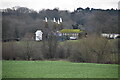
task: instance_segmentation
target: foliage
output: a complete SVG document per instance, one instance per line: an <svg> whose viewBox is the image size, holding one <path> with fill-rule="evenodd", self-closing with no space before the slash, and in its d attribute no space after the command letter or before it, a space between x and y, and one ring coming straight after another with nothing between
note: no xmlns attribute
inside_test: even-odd
<svg viewBox="0 0 120 80"><path fill-rule="evenodd" d="M54 60L61 59L66 59L70 61L77 62L81 62L98 63L114 64L118 64L118 54L119 56L118 48L118 44L117 46L118 41L117 39L109 40L104 38L94 37L90 36L92 37L85 38L79 39L81 40L59 42L55 42L55 39L51 39L47 41L37 42L33 41L29 41L11 42L4 42L3 45L3 59L8 60L47 60L45 59L49 60L54 59Z"/></svg>
<svg viewBox="0 0 120 80"><path fill-rule="evenodd" d="M54 19L52 18L56 18L57 21L60 17L64 20L63 21L62 25L63 29L72 29L74 25L74 27L75 29L81 26L77 26L80 25L84 26L84 30L85 30L89 33L94 33L99 34L103 32L106 33L118 33L118 14L119 10L105 10L89 8L88 7L84 9L82 8L78 8L73 12L66 11L62 11L58 9L54 9L52 10L48 9L46 10L42 10L38 12L35 11L27 8L25 7L13 7L12 9L8 8L7 9L3 9L2 15L3 17L2 16L3 35L3 39L20 38L24 38L27 33L32 33L33 35L35 31L39 29L44 30L45 26L44 21L43 21L45 17L48 17L48 23L49 29L50 31L54 24L52 23L54 22L50 21ZM108 18L109 16L109 20Z"/></svg>

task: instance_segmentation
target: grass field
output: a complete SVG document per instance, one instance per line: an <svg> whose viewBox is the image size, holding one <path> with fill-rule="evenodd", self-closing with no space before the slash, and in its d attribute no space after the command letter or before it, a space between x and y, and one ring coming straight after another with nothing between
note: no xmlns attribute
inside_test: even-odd
<svg viewBox="0 0 120 80"><path fill-rule="evenodd" d="M117 78L118 76L118 65L112 64L103 64L87 63L75 63L64 61L3 61L3 78Z"/></svg>

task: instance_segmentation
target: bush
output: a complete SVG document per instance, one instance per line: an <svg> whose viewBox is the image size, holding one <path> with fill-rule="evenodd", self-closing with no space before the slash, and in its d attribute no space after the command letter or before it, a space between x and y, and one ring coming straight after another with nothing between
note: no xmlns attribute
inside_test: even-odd
<svg viewBox="0 0 120 80"><path fill-rule="evenodd" d="M113 40L109 40L105 38L95 37L87 37L89 38L84 38L79 40L78 42L74 42L66 43L66 45L70 46L66 48L70 51L69 53L70 55L68 59L71 61L78 62L85 62L100 63L118 63L118 57L117 59L118 55L118 49L117 44L118 40L114 40L113 38ZM67 46L63 45L64 48Z"/></svg>
<svg viewBox="0 0 120 80"><path fill-rule="evenodd" d="M7 60L11 59L12 60L17 60L15 59L19 60L23 60L38 59L43 59L43 56L41 52L41 43L37 42L39 43L31 41L21 41L19 42L7 42L3 43L3 59L7 59Z"/></svg>
<svg viewBox="0 0 120 80"><path fill-rule="evenodd" d="M10 42L3 42L3 59L10 60L38 60L55 59L53 60L63 59L75 62L81 62L98 63L106 63L117 64L118 62L118 54L119 56L118 47L118 41L117 39L113 39L109 40L105 38L95 37L89 37L87 38L83 38L79 40L75 41L69 41L59 42L59 43L54 40L42 42L28 41Z"/></svg>

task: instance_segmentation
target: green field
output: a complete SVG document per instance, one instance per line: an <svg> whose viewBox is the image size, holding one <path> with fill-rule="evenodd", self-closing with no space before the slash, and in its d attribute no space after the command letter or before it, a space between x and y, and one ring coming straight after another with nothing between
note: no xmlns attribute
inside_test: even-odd
<svg viewBox="0 0 120 80"><path fill-rule="evenodd" d="M117 78L118 76L118 65L112 64L104 64L88 63L75 63L64 61L3 61L3 72L2 74L3 78Z"/></svg>

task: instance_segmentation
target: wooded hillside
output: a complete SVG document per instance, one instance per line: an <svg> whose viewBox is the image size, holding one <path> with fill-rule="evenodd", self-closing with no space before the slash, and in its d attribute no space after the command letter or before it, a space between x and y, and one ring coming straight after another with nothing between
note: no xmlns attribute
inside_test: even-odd
<svg viewBox="0 0 120 80"><path fill-rule="evenodd" d="M98 9L91 8L91 9L88 7L84 9L82 8L77 8L74 12L70 12L66 10L62 11L56 8L52 10L48 9L46 10L42 10L38 12L27 8L25 7L12 7L14 8L9 8L2 10L3 20L2 24L3 32L3 39L16 38L25 38L27 36L32 34L33 35L36 30L40 29L44 29L44 21L43 21L45 17L48 17L48 22L49 27L52 27L53 25L54 24L50 21L54 18L58 19L61 18L63 19L63 28L66 29L70 29L74 27L74 28L79 27L86 30L89 33L98 33L96 34L103 33L118 33L118 14L119 10L109 9L106 10Z"/></svg>

